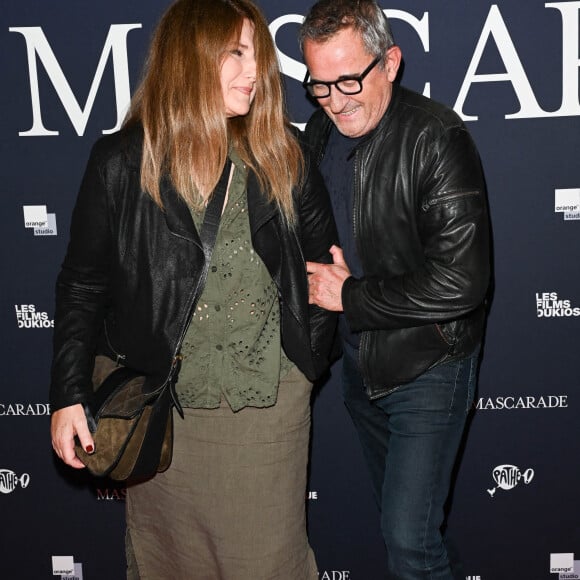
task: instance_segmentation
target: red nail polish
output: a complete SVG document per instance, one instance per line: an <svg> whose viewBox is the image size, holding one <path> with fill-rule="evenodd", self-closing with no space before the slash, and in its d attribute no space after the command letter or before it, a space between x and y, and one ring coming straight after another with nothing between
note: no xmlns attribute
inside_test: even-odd
<svg viewBox="0 0 580 580"><path fill-rule="evenodd" d="M91 454L92 452L93 454L94 449L92 445L87 445L85 449L87 453Z"/></svg>

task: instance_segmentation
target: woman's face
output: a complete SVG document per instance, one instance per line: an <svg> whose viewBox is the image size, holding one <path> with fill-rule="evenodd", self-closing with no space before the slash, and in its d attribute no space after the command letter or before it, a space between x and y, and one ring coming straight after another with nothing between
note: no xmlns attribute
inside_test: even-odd
<svg viewBox="0 0 580 580"><path fill-rule="evenodd" d="M253 39L254 33L254 25L245 18L242 29L239 42L229 47L221 68L220 76L223 98L227 117L245 116L249 111L255 95L256 73L256 64Z"/></svg>

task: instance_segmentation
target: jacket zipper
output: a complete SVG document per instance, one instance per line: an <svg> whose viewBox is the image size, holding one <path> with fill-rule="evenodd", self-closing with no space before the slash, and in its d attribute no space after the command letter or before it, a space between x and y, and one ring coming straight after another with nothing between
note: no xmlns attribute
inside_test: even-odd
<svg viewBox="0 0 580 580"><path fill-rule="evenodd" d="M292 233L299 251L301 259L305 269L306 269L306 261L303 253L301 244L299 240L295 229L292 227ZM306 329L301 319L295 314L296 319L302 328L306 330ZM280 298L282 298L281 288L278 289ZM308 277L306 283L306 289L308 293ZM281 322L283 317L280 317Z"/></svg>
<svg viewBox="0 0 580 580"><path fill-rule="evenodd" d="M432 207L439 204L463 197L475 195L479 195L480 194L479 190L470 191L458 192L443 195L423 202L422 206L422 210L426 211Z"/></svg>
<svg viewBox="0 0 580 580"><path fill-rule="evenodd" d="M359 242L357 234L357 225L360 221L359 217L360 205L357 203L360 199L361 182L362 180L360 158L360 151L355 149L353 189L354 187L353 206L352 212L353 218L352 232L358 254L362 265L363 255L359 246ZM358 352L358 362L364 385L363 358L363 352L368 344L368 332L362 331L360 335L360 340ZM371 399L370 390L367 387L367 394Z"/></svg>
<svg viewBox="0 0 580 580"><path fill-rule="evenodd" d="M110 340L107 327L107 322L105 318L104 322L104 326L105 338L108 346L110 350L116 357L115 362L117 367L121 365L121 363L125 361L126 355L118 353L113 347Z"/></svg>

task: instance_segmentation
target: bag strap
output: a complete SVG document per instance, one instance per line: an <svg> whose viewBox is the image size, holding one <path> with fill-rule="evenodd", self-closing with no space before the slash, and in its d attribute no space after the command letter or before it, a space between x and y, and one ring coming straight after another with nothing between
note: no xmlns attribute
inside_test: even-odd
<svg viewBox="0 0 580 580"><path fill-rule="evenodd" d="M194 293L190 315L194 312L207 280L207 276L223 210L232 164L228 157L218 183L207 204L201 231L199 232L204 254L204 261ZM187 324L177 344L174 366L170 381L171 394L174 405L182 418L184 414L175 391L175 385L177 381L181 365L181 360L180 356L181 348L188 326Z"/></svg>
<svg viewBox="0 0 580 580"><path fill-rule="evenodd" d="M210 198L207 205L200 233L204 255L204 263L195 290L190 315L194 312L205 285L213 251L216 241L232 165L231 160L228 158L217 185ZM167 407L162 402L169 394L165 391L152 407L148 427L142 447L144 449L151 449L155 446L153 453L140 453L137 461L132 471L132 477L156 472L163 442L163 437L167 424ZM178 342L176 360L170 382L170 399L182 418L184 417L183 410L179 402L175 389L181 365L180 350L187 330L186 326ZM171 410L171 402L169 402L169 410Z"/></svg>

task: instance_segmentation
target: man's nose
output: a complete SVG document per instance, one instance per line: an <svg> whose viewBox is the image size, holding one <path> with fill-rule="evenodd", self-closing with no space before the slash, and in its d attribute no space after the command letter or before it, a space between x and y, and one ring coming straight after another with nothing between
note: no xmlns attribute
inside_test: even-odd
<svg viewBox="0 0 580 580"><path fill-rule="evenodd" d="M340 113L343 109L348 100L348 96L339 91L334 85L331 85L330 90L329 101L328 105L332 113Z"/></svg>

